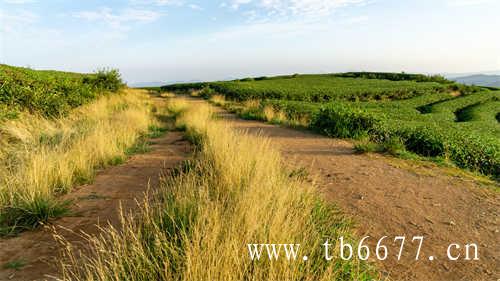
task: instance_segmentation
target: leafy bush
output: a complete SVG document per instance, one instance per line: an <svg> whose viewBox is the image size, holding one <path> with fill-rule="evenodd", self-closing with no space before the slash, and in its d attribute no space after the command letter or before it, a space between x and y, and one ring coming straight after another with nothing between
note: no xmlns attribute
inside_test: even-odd
<svg viewBox="0 0 500 281"><path fill-rule="evenodd" d="M330 104L320 108L318 112L313 115L313 119L311 125L312 128L329 136L344 138L357 138L368 135L372 131L380 125L380 119L369 113L360 109L347 107L340 104Z"/></svg>
<svg viewBox="0 0 500 281"><path fill-rule="evenodd" d="M206 86L199 92L199 96L206 99L210 99L212 96L216 94L216 91L215 91L211 88L207 86Z"/></svg>
<svg viewBox="0 0 500 281"><path fill-rule="evenodd" d="M124 85L121 79L121 76L118 70L114 69L110 70L100 70L93 75L88 75L84 77L82 82L89 85L93 86L95 90L105 90L115 92L122 88Z"/></svg>
<svg viewBox="0 0 500 281"><path fill-rule="evenodd" d="M124 86L124 85L117 70L105 70L99 71L95 74L82 74L54 71L37 71L25 68L0 65L0 119L15 116L15 112L25 110L34 113L39 113L45 116L58 116L66 113L71 109L87 103L105 92L115 92ZM5 107L11 110L6 112Z"/></svg>
<svg viewBox="0 0 500 281"><path fill-rule="evenodd" d="M500 144L496 138L460 130L453 127L445 128L435 124L430 124L414 126L413 124L401 123L398 124L387 122L371 132L371 139L381 144L385 147L392 137L399 139L404 148L419 155L427 157L438 157L448 159L460 167L475 171L498 178L500 175Z"/></svg>

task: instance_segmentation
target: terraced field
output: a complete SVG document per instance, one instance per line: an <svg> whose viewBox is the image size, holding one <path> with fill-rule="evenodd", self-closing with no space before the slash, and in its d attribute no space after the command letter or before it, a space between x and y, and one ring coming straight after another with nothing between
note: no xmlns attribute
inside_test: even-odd
<svg viewBox="0 0 500 281"><path fill-rule="evenodd" d="M500 110L500 91L457 84L438 77L429 77L418 75L375 73L369 75L359 74L315 75L299 75L264 78L245 79L235 81L165 86L163 90L201 89L201 95L207 98L217 94L223 94L225 98L238 102L258 99L258 105L255 104L238 109L242 116L251 119L267 119L271 108L274 113L269 121L291 123L291 120L308 120L301 125L334 137L342 137L364 139L381 145L389 143L395 144L400 151L408 151L419 155L453 163L457 166L496 177L500 176L500 126L499 122Z"/></svg>

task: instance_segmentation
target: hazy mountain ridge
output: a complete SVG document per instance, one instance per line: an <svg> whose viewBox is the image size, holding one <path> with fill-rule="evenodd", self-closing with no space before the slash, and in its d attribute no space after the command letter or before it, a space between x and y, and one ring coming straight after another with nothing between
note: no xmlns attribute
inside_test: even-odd
<svg viewBox="0 0 500 281"><path fill-rule="evenodd" d="M500 75L492 75L478 74L474 74L476 75L471 75L459 77L451 78L451 80L453 80L457 82L469 85L473 85L491 87L499 87L500 89Z"/></svg>

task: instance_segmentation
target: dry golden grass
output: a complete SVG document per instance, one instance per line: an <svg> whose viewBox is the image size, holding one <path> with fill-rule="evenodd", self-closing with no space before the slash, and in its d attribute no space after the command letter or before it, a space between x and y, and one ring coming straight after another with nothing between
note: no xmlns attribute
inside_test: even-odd
<svg viewBox="0 0 500 281"><path fill-rule="evenodd" d="M199 97L201 92L201 90L191 90L189 93L190 96L193 97Z"/></svg>
<svg viewBox="0 0 500 281"><path fill-rule="evenodd" d="M174 98L176 96L175 93L169 92L164 92L160 94L161 97L166 98Z"/></svg>
<svg viewBox="0 0 500 281"><path fill-rule="evenodd" d="M300 115L295 115L291 117L286 114L286 112L277 109L270 105L263 106L260 100L251 100L243 102L229 101L222 95L213 95L208 101L216 106L220 106L231 112L235 112L242 117L248 119L256 119L266 121L275 124L281 124L287 126L305 128L309 127L311 120L311 116L302 114Z"/></svg>
<svg viewBox="0 0 500 281"><path fill-rule="evenodd" d="M288 121L288 119L285 113L279 110L274 109L273 107L268 105L264 107L263 112L266 121L273 123L287 123Z"/></svg>
<svg viewBox="0 0 500 281"><path fill-rule="evenodd" d="M260 108L261 103L260 100L248 100L243 102L243 107L248 110L256 109Z"/></svg>
<svg viewBox="0 0 500 281"><path fill-rule="evenodd" d="M335 241L341 234L350 240L349 223L333 207L322 201L314 188L283 171L283 167L279 153L266 138L251 136L231 129L227 123L211 119L212 111L207 105L197 104L179 116L176 125L187 129L187 135L198 140L199 146L197 157L163 180L160 191L141 206L142 212L134 218L123 216L123 231L108 229L102 236L88 238L93 252L82 260L69 250L70 263L64 264L65 280L307 280L371 280L366 265L356 260L350 261L333 260L328 262L323 259L321 244L328 238ZM247 243L300 243L302 251L298 261L272 260L251 261L247 249ZM185 101L169 103L174 112L185 106ZM304 254L309 255L309 262L301 261Z"/></svg>
<svg viewBox="0 0 500 281"><path fill-rule="evenodd" d="M222 95L212 95L209 101L215 105L218 106L224 106L226 105L226 101L224 96Z"/></svg>
<svg viewBox="0 0 500 281"><path fill-rule="evenodd" d="M5 225L16 221L6 222L17 218L6 218L6 214L13 211L22 212L42 202L48 202L58 194L68 192L74 184L91 181L96 169L122 161L126 155L126 150L135 144L141 134L147 132L148 128L156 122L151 113L151 105L148 101L149 97L144 93L132 92L127 89L125 93L105 96L94 102L74 110L66 117L54 120L32 115L26 114L15 120L4 123L0 127L0 213L0 222Z"/></svg>

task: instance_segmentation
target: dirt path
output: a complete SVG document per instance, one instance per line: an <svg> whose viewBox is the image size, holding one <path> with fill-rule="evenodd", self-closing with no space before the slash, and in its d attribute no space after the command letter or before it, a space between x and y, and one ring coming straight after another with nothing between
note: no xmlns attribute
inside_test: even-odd
<svg viewBox="0 0 500 281"><path fill-rule="evenodd" d="M385 275L392 280L420 280L424 281L465 280L500 280L500 274L500 228L499 224L500 198L499 194L473 181L447 175L441 168L429 166L425 167L415 165L411 162L373 154L367 155L359 155L354 153L352 144L346 141L328 138L308 132L275 126L255 121L247 121L235 118L233 114L222 113L235 128L266 136L281 149L285 162L293 168L306 167L327 199L333 201L345 212L352 216L357 223L358 234L363 237L367 235L376 238L368 240L373 258L377 240L384 236L388 236L383 243L388 246L389 256L386 261L377 262ZM463 249L466 243L476 243L479 248L479 261L464 261L464 248L458 261L450 261L447 257L447 248L450 243L459 243ZM393 243L395 236L406 236L406 242L401 260L396 259L400 243ZM419 241L411 244L412 236L425 236L419 260L415 261L416 249ZM453 248L452 253L454 257L458 252ZM433 261L428 260L430 256L434 257ZM407 166L411 168L402 168L398 166Z"/></svg>
<svg viewBox="0 0 500 281"><path fill-rule="evenodd" d="M110 224L119 227L119 209L120 203L125 211L137 208L135 199L140 201L147 189L158 187L160 172L174 167L181 161L187 158L191 151L189 143L184 140L182 133L176 132L168 132L165 136L152 140L151 151L147 153L133 156L124 164L107 169L98 173L93 184L78 187L64 198L74 200L71 210L74 216L65 217L52 222L57 231L74 245L84 245L84 240L77 233L97 234L98 230L97 225L104 226ZM8 239L0 239L0 265L13 261L22 261L27 264L22 269L18 270L0 268L0 280L55 280L49 276L58 276L59 254L61 246L54 240L51 229L39 229L35 231L23 233L17 237ZM68 228L71 232L63 230Z"/></svg>

